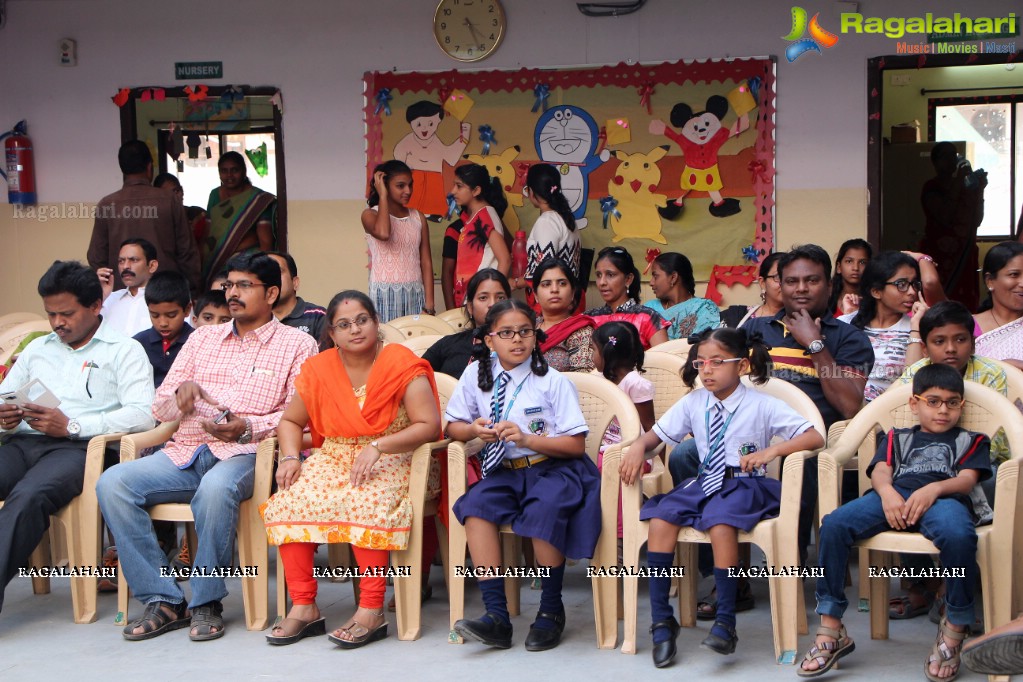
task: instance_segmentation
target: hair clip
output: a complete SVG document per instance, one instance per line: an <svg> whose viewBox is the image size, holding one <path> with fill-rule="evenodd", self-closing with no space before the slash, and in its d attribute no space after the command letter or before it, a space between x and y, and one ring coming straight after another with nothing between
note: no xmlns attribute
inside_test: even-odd
<svg viewBox="0 0 1023 682"><path fill-rule="evenodd" d="M612 346L616 346L617 342L617 338L614 336L609 336L608 339L608 343Z"/></svg>
<svg viewBox="0 0 1023 682"><path fill-rule="evenodd" d="M550 190L552 194L553 193L555 192L559 189L557 185L553 185Z"/></svg>
<svg viewBox="0 0 1023 682"><path fill-rule="evenodd" d="M691 334L687 337L687 343L691 346L695 345L699 343L703 340L703 334L701 333L699 334L695 333Z"/></svg>

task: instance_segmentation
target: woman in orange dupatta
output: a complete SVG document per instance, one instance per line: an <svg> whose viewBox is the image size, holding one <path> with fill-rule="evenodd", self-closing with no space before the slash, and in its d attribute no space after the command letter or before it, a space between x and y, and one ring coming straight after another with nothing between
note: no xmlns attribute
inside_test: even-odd
<svg viewBox="0 0 1023 682"><path fill-rule="evenodd" d="M441 415L431 366L400 345L383 345L379 338L377 314L370 299L359 291L344 291L334 297L327 310L331 338L336 346L306 360L296 381L296 391L278 426L281 462L276 475L279 490L261 509L270 542L279 546L293 605L286 618L266 637L270 644L290 644L310 635L325 634L326 628L315 601L318 584L313 576L313 557L317 543L350 542L361 572L386 569L389 551L405 549L411 532L412 510L408 495L412 451L419 445L439 437ZM382 571L379 577L362 577L358 610L346 624L333 632L329 639L343 648L356 648L387 636L387 623L383 613L385 582ZM303 462L299 456L303 430L308 424L317 452Z"/></svg>

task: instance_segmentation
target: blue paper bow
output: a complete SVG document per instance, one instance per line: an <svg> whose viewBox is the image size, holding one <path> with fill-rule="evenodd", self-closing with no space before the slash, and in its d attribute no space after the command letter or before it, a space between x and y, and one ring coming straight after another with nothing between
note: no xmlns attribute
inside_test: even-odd
<svg viewBox="0 0 1023 682"><path fill-rule="evenodd" d="M491 144L496 142L495 134L490 125L485 124L478 127L479 140L483 143L482 154L484 156L489 154Z"/></svg>
<svg viewBox="0 0 1023 682"><path fill-rule="evenodd" d="M448 194L446 198L448 207L447 206L446 218L450 218L453 216L457 216L459 212L459 207L457 203L453 194Z"/></svg>
<svg viewBox="0 0 1023 682"><path fill-rule="evenodd" d="M759 103L759 90L763 80L758 76L747 79L747 83L751 94L755 102Z"/></svg>
<svg viewBox="0 0 1023 682"><path fill-rule="evenodd" d="M755 247L751 244L746 246L742 248L742 253L744 261L751 263L759 263L759 256L757 251Z"/></svg>
<svg viewBox="0 0 1023 682"><path fill-rule="evenodd" d="M531 109L531 112L535 113L542 107L545 112L548 108L549 88L549 84L545 83L537 83L534 87L535 102Z"/></svg>
<svg viewBox="0 0 1023 682"><path fill-rule="evenodd" d="M229 85L225 89L220 98L224 102L229 104L244 99L244 94L241 88L233 85Z"/></svg>
<svg viewBox="0 0 1023 682"><path fill-rule="evenodd" d="M608 229L610 219L613 215L616 219L621 219L621 213L617 209L618 201L612 196L608 196L598 199L603 216L603 228Z"/></svg>
<svg viewBox="0 0 1023 682"><path fill-rule="evenodd" d="M376 105L374 114L378 116L382 108L387 116L391 116L391 109L389 103L392 98L389 88L380 88L376 95Z"/></svg>

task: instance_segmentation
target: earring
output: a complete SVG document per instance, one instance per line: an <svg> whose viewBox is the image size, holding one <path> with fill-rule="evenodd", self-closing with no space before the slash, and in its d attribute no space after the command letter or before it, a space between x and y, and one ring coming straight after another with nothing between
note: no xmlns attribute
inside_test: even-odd
<svg viewBox="0 0 1023 682"><path fill-rule="evenodd" d="M766 293L763 289L760 293L760 298L762 302L762 303L766 303Z"/></svg>

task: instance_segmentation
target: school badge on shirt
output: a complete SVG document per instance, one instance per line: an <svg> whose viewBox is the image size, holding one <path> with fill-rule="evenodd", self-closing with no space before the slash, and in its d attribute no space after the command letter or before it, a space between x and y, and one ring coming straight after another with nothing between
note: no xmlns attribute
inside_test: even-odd
<svg viewBox="0 0 1023 682"><path fill-rule="evenodd" d="M546 435L547 431L546 422L543 418L535 418L530 421L528 427L531 434L539 436Z"/></svg>

